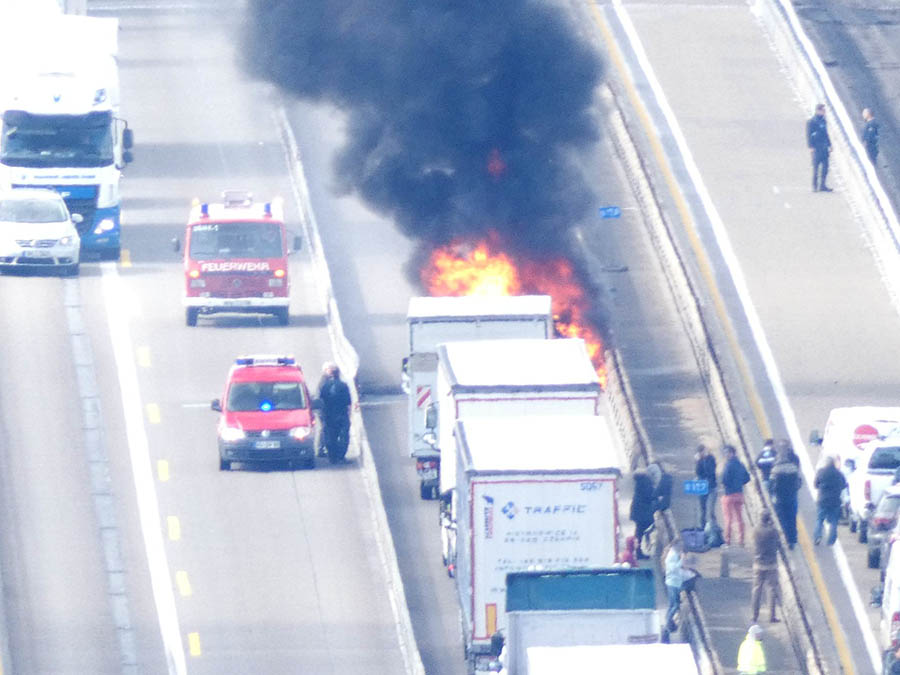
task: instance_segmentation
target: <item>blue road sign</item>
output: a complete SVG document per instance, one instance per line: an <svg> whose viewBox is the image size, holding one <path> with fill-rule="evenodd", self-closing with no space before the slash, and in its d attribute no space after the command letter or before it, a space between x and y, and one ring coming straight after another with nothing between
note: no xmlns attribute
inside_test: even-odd
<svg viewBox="0 0 900 675"><path fill-rule="evenodd" d="M691 495L705 495L709 493L709 486L707 480L686 480L684 483L684 493Z"/></svg>
<svg viewBox="0 0 900 675"><path fill-rule="evenodd" d="M621 208L618 206L606 206L600 208L599 211L602 218L619 218L621 215Z"/></svg>

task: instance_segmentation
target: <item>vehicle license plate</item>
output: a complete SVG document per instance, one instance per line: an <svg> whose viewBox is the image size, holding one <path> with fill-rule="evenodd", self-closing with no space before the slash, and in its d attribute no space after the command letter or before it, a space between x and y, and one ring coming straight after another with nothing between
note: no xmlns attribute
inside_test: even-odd
<svg viewBox="0 0 900 675"><path fill-rule="evenodd" d="M260 449L276 449L280 448L280 441L276 440L262 440L255 442L255 448Z"/></svg>
<svg viewBox="0 0 900 675"><path fill-rule="evenodd" d="M34 258L46 258L51 257L51 252L44 250L24 250L22 253L23 257Z"/></svg>

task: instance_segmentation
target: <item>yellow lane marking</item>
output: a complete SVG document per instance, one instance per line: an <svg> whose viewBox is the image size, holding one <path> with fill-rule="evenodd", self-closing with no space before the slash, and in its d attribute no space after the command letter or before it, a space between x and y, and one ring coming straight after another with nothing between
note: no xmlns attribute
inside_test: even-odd
<svg viewBox="0 0 900 675"><path fill-rule="evenodd" d="M181 533L180 522L177 516L167 516L167 526L169 539L173 541L178 541L181 537Z"/></svg>
<svg viewBox="0 0 900 675"><path fill-rule="evenodd" d="M190 655L196 657L201 656L202 652L199 634L196 632L190 632L188 636L189 651Z"/></svg>
<svg viewBox="0 0 900 675"><path fill-rule="evenodd" d="M158 460L157 465L158 477L161 482L165 482L169 480L170 477L169 464L167 460Z"/></svg>
<svg viewBox="0 0 900 675"><path fill-rule="evenodd" d="M132 267L132 264L130 256L130 250L122 248L120 252L120 266L123 268L128 268Z"/></svg>
<svg viewBox="0 0 900 675"><path fill-rule="evenodd" d="M160 424L161 420L160 408L157 404L153 403L149 403L145 405L146 411L146 415L149 422L153 424Z"/></svg>
<svg viewBox="0 0 900 675"><path fill-rule="evenodd" d="M145 346L141 346L136 349L137 355L137 359L138 365L144 368L151 368L151 363L150 352L149 347Z"/></svg>
<svg viewBox="0 0 900 675"><path fill-rule="evenodd" d="M192 591L188 576L186 571L181 570L177 571L175 577L176 585L180 593L184 597L188 597L192 595Z"/></svg>
<svg viewBox="0 0 900 675"><path fill-rule="evenodd" d="M725 331L728 344L737 361L739 371L754 417L763 437L767 438L772 436L771 428L760 397L751 376L749 367L740 348L723 300L714 279L711 266L701 242L695 224L649 115L633 84L625 61L598 5L592 1L591 6L595 21L601 30L611 58L627 91L628 97L637 113L667 186L685 227L702 276L711 293L716 313ZM823 605L829 627L834 638L843 671L848 675L853 675L855 671L847 642L822 573L814 554L811 540L803 522L798 520L798 538L815 586Z"/></svg>

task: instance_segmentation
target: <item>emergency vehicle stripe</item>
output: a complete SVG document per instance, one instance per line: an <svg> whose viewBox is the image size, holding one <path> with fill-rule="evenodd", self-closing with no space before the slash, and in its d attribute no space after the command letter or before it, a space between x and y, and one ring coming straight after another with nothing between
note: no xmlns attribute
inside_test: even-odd
<svg viewBox="0 0 900 675"><path fill-rule="evenodd" d="M431 394L431 387L427 385L417 387L417 408L423 408L430 402Z"/></svg>
<svg viewBox="0 0 900 675"><path fill-rule="evenodd" d="M497 630L497 605L493 603L485 605L486 633L489 636L493 635Z"/></svg>

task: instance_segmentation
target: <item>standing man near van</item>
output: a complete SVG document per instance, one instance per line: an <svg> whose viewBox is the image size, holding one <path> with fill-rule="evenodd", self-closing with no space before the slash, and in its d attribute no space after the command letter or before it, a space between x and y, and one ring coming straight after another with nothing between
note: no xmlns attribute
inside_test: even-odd
<svg viewBox="0 0 900 675"><path fill-rule="evenodd" d="M818 489L817 508L817 517L814 532L814 542L817 546L821 542L825 521L829 522L830 528L827 542L829 546L836 542L838 522L840 517L842 491L847 487L847 482L843 473L836 467L834 458L826 455L824 465L817 473L814 486Z"/></svg>
<svg viewBox="0 0 900 675"><path fill-rule="evenodd" d="M829 156L832 148L827 129L827 122L825 118L825 105L819 102L816 106L814 115L807 121L806 130L807 144L811 155L813 170L812 183L813 191L832 192L831 188L826 185L829 166Z"/></svg>

